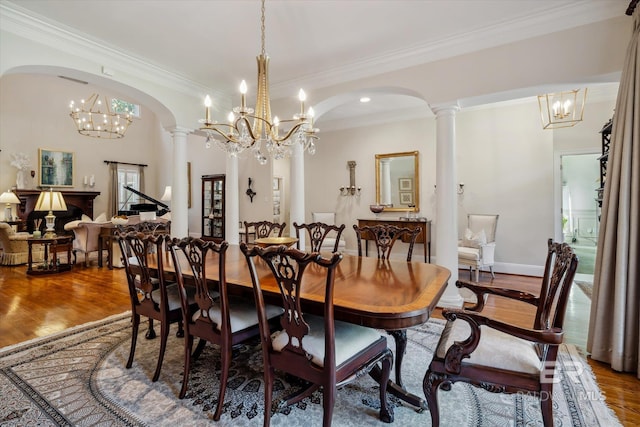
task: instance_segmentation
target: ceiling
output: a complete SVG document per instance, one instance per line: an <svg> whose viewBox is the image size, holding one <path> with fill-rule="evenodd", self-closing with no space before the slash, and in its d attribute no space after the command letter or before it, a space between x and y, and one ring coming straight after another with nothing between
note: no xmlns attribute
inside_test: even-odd
<svg viewBox="0 0 640 427"><path fill-rule="evenodd" d="M626 0L280 0L267 0L266 5L266 52L271 57L270 68L271 93L275 97L289 95L301 87L313 89L471 52L623 15L628 4ZM254 0L4 0L3 3L56 28L60 28L106 48L147 63L202 87L229 94L236 91L241 79L247 79L250 92L255 83L256 67L255 56L260 53L260 1ZM397 109L412 108L408 97L387 96L384 103L378 103L377 114L392 107ZM332 114L347 114L355 106L346 106Z"/></svg>

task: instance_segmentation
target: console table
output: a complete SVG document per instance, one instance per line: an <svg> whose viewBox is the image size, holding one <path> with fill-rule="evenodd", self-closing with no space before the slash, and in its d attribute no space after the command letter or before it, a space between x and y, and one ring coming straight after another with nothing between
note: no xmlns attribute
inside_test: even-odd
<svg viewBox="0 0 640 427"><path fill-rule="evenodd" d="M415 229L417 227L421 227L421 231L416 238L416 243L423 243L424 249L424 261L430 263L431 253L431 220L416 218L414 219L358 219L358 226L391 225L403 228ZM363 238L365 241L365 248L366 254L368 257L368 241L374 239L367 233L363 233ZM409 239L403 238L402 241L408 243Z"/></svg>
<svg viewBox="0 0 640 427"><path fill-rule="evenodd" d="M27 274L31 275L52 274L71 270L71 253L73 236L59 236L52 238L36 238L32 237L27 239L28 247L28 259ZM33 263L32 248L33 244L39 244L44 246L44 259L42 264L37 264L34 269ZM66 251L67 261L66 265L58 262L58 252Z"/></svg>

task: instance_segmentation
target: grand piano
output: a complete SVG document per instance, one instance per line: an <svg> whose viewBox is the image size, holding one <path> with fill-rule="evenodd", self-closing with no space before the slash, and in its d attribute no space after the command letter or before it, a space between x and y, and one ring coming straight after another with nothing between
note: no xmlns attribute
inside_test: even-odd
<svg viewBox="0 0 640 427"><path fill-rule="evenodd" d="M140 214L138 213L143 212L156 212L156 216L160 216L164 215L170 211L169 206L165 204L129 186L124 185L124 188L137 195L153 203L144 203L132 204L129 210L119 210L117 215L127 215L127 216ZM126 201L125 204L126 207Z"/></svg>

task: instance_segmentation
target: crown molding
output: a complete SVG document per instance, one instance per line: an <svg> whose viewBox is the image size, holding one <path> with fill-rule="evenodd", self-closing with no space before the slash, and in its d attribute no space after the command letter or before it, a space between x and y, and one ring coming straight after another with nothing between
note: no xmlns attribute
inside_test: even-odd
<svg viewBox="0 0 640 427"><path fill-rule="evenodd" d="M193 81L187 76L167 70L160 66L143 60L117 47L109 45L105 41L95 39L74 29L35 14L11 2L1 2L0 7L0 18L2 30L26 39L79 57L85 60L89 60L108 68L118 70L134 76L142 74L150 82L190 96L200 97L206 93L212 93L216 98L230 101L228 94L217 91Z"/></svg>
<svg viewBox="0 0 640 427"><path fill-rule="evenodd" d="M346 65L302 76L283 82L271 85L271 93L279 97L303 86L311 89L335 85L347 81L353 81L376 75L453 57L481 50L521 41L530 38L570 29L621 16L624 12L623 8L612 7L612 2L591 2L577 1L570 4L550 7L533 14L456 35L452 37L445 37L409 46L376 56L362 59Z"/></svg>

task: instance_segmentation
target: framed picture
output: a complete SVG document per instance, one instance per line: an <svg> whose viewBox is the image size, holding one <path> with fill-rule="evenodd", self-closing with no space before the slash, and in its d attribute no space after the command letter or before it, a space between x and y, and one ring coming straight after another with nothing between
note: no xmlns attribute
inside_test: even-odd
<svg viewBox="0 0 640 427"><path fill-rule="evenodd" d="M38 157L39 167L39 186L44 187L73 187L74 160L74 153L70 152L40 148Z"/></svg>
<svg viewBox="0 0 640 427"><path fill-rule="evenodd" d="M400 192L400 204L405 205L412 205L413 203L413 193L411 192Z"/></svg>
<svg viewBox="0 0 640 427"><path fill-rule="evenodd" d="M399 188L400 192L414 191L413 190L413 179L411 178L399 178Z"/></svg>

